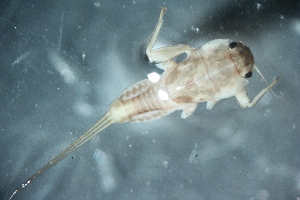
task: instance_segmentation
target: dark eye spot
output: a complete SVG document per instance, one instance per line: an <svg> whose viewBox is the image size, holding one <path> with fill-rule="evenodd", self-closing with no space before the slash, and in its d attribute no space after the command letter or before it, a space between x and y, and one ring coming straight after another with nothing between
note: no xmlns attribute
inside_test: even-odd
<svg viewBox="0 0 300 200"><path fill-rule="evenodd" d="M250 78L252 76L252 72L251 71L245 74L245 78Z"/></svg>
<svg viewBox="0 0 300 200"><path fill-rule="evenodd" d="M237 42L231 42L229 45L230 48L232 49L236 47L237 47Z"/></svg>

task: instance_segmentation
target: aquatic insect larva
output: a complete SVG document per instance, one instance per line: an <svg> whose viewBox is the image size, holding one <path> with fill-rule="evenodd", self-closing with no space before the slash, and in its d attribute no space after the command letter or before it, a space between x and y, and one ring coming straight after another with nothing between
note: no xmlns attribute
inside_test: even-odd
<svg viewBox="0 0 300 200"><path fill-rule="evenodd" d="M276 84L278 78L259 92L250 103L245 86L255 69L260 73L255 64L253 56L249 48L241 42L231 42L227 39L219 39L211 41L207 43L199 49L195 49L187 45L180 45L164 47L157 49L153 49L160 30L163 23L163 18L166 8L162 8L157 25L152 35L146 50L146 54L151 62L156 62L161 69L165 70L163 74L156 80L148 79L143 80L133 85L124 91L111 105L107 113L94 125L89 129L80 137L42 168L15 190L10 199L14 198L17 193L28 185L31 181L56 164L89 140L109 126L115 123L136 122L141 122L154 120L165 116L177 110L182 110L181 118L185 119L194 112L198 103L206 101L208 110L212 108L215 104L222 99L228 98L235 96L239 104L243 107L250 107L256 104L261 97ZM183 61L178 63L172 59L183 53L187 53L187 58Z"/></svg>

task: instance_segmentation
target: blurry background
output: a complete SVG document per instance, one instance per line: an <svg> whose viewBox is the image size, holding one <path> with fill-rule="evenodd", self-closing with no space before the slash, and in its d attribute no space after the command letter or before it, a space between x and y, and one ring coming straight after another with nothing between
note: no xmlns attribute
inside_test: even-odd
<svg viewBox="0 0 300 200"><path fill-rule="evenodd" d="M148 1L68 0L38 1L2 0L0 8L0 101L1 105L0 140L0 199L7 199L16 188L96 122L107 110L110 104L124 89L155 71L161 73L154 65L148 62L145 56L145 48L157 22L161 6L168 7L158 41L158 46L185 44L198 48L212 39L225 38L242 41L249 46L261 71L269 82L277 75L281 79L273 90L283 98L277 98L269 91L255 107L242 109L233 98L219 102L211 111L205 109L205 103L200 103L195 113L185 120L180 120L180 111L159 120L146 123L113 125L68 157L36 179L18 195L16 199L52 200L73 199L193 199L201 200L220 199L242 200L291 199L300 199L300 122L299 118L300 76L300 3L296 1L245 1L197 1L164 1L154 0ZM251 99L266 85L256 72L251 79L248 88Z"/></svg>

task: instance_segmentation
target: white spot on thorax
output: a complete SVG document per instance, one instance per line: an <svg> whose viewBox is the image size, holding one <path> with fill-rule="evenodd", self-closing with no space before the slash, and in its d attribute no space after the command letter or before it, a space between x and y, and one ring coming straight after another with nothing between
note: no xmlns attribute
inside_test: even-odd
<svg viewBox="0 0 300 200"><path fill-rule="evenodd" d="M159 81L160 77L160 75L155 72L151 72L153 73L148 74L148 79L153 83L155 83Z"/></svg>

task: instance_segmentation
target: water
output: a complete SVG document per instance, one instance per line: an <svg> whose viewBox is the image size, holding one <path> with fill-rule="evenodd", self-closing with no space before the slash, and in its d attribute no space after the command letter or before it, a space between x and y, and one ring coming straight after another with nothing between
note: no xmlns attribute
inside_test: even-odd
<svg viewBox="0 0 300 200"><path fill-rule="evenodd" d="M269 82L277 75L281 78L273 90L284 98L276 98L269 92L255 107L244 109L239 107L234 98L218 102L211 111L206 110L206 103L199 104L195 113L185 120L181 120L179 111L156 122L114 125L92 140L30 184L15 199L222 199L300 199L299 96L299 58L300 52L299 33L299 5L291 2L245 1L240 2L216 1L205 2L193 0L188 2L160 1L122 1L118 2L104 1L51 1L47 2L33 1L28 3L17 1L3 2L0 21L1 74L0 83L1 104L0 199L7 199L15 189L41 167L83 133L106 112L110 103L128 86L147 77L152 72L162 73L154 64L150 64L145 57L145 48L155 26L162 6L168 7L158 42L159 46L181 44L187 44L196 48L213 39L222 38L242 41L249 46L261 71ZM255 72L250 79L248 90L251 99L265 84Z"/></svg>

